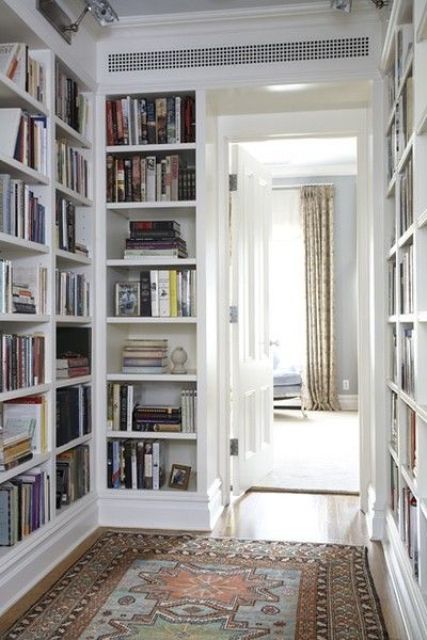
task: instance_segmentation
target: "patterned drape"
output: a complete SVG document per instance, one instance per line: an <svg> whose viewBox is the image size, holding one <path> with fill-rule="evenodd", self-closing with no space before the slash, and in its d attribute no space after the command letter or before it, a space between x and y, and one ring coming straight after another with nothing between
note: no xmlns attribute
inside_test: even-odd
<svg viewBox="0 0 427 640"><path fill-rule="evenodd" d="M301 188L301 206L305 251L306 325L306 362L304 403L308 410L339 410L336 388L336 369L334 319L334 235L333 231L334 211L334 187L330 185L310 185Z"/></svg>

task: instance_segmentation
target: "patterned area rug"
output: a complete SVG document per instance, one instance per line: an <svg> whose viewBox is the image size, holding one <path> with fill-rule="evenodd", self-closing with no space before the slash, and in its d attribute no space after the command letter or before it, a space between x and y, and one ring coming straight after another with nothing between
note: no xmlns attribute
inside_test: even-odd
<svg viewBox="0 0 427 640"><path fill-rule="evenodd" d="M247 640L268 638L274 640L386 640L387 635L369 571L365 547L205 538L200 536L146 534L113 530L105 532L88 552L3 636L3 640L78 640Z"/></svg>

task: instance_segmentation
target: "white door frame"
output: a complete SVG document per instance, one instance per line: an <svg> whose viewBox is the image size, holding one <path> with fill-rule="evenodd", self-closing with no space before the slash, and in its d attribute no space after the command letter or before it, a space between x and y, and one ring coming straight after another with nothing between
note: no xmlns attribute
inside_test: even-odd
<svg viewBox="0 0 427 640"><path fill-rule="evenodd" d="M360 437L360 505L363 512L368 512L368 489L371 481L370 424L371 401L370 397L371 379L369 309L370 292L369 275L369 229L372 216L371 177L369 169L370 153L370 126L369 109L335 110L317 112L299 112L230 116L219 116L218 122L218 261L220 289L218 293L219 307L219 346L218 359L219 375L218 412L220 427L220 447L219 464L223 490L223 501L226 506L230 500L230 464L229 455L230 395L229 384L230 376L229 357L230 351L228 305L229 298L228 281L229 257L228 250L228 148L230 143L260 140L275 137L322 136L326 137L349 136L357 138L357 170L356 193L357 229L357 296L358 318L357 322L358 344L358 385Z"/></svg>

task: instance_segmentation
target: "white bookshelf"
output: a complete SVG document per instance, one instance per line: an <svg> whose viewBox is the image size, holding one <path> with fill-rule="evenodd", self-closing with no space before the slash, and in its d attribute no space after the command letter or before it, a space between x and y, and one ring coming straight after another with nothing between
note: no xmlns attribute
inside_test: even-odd
<svg viewBox="0 0 427 640"><path fill-rule="evenodd" d="M109 383L132 384L136 400L143 405L180 405L180 391L189 387L196 388L198 377L196 371L199 366L197 348L200 325L197 317L154 317L149 315L130 317L116 316L114 301L114 287L116 282L139 280L140 272L160 269L173 270L190 269L198 273L197 250L197 200L186 200L135 202L130 201L106 202L104 211L106 234L104 249L105 257L105 317L106 361L104 387ZM195 433L118 431L104 430L105 450L109 440L158 441L163 449L165 483L160 490L113 489L107 487L107 474L103 471L100 477L101 492L106 505L110 499L114 503L119 494L123 504L128 499L131 510L135 494L143 497L151 503L160 500L163 513L165 496L182 494L182 501L193 500L198 491L196 479L200 460L198 453L198 420L196 416L195 423ZM168 338L168 357L176 346L184 346L188 355L188 374L127 374L121 372L121 350L125 339L136 338ZM136 220L174 220L181 225L181 236L187 243L188 258L151 257L124 259L125 240L129 235L129 222ZM175 154L196 166L198 143L178 143L172 144L120 145L105 146L105 154L119 158L133 156L155 156L160 159L170 154ZM191 481L187 491L179 492L168 487L168 478L172 463L191 465ZM138 87L128 93L108 94L106 100L127 96L151 98L177 94L170 92L142 92ZM140 517L141 527L145 523L152 527L160 523L158 514L147 512ZM105 106L103 102L98 113L104 113ZM189 91L191 95L197 99L194 91ZM129 522L130 510L125 520ZM200 129L196 126L198 137Z"/></svg>
<svg viewBox="0 0 427 640"><path fill-rule="evenodd" d="M387 261L394 261L396 311L393 324L387 327L392 343L392 330L397 334L397 379L387 381L388 431L387 449L389 476L389 513L386 519L386 533L384 545L387 560L402 606L402 614L413 638L427 629L427 550L425 496L427 492L427 427L425 405L427 400L425 386L427 342L426 323L427 313L427 292L423 266L427 248L426 224L427 192L424 172L427 165L427 145L425 121L427 110L427 92L424 88L423 71L427 62L425 39L425 20L427 4L424 0L398 1L394 4L388 29L383 59L389 85L398 65L398 40L403 33L403 41L413 40L400 64L403 71L396 86L387 131L389 136L394 117L399 126L405 127L405 110L397 107L411 82L413 91L412 105L411 128L395 157L389 181L385 188L387 237L392 238L393 246L387 256ZM402 224L402 211L406 206L408 192L413 214ZM412 161L412 189L408 169ZM407 363L410 350L412 363L408 370ZM393 358L392 354L389 359L391 376ZM393 438L397 438L398 447L392 446ZM386 156L390 156L390 143L386 148ZM412 276L406 277L409 263ZM396 416L392 409L394 401ZM407 304L412 297L412 306Z"/></svg>

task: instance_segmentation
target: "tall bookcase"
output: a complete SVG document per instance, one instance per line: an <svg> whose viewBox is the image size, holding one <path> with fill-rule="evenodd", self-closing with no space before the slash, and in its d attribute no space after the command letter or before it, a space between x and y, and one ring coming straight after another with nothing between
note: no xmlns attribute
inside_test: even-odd
<svg viewBox="0 0 427 640"><path fill-rule="evenodd" d="M105 410L101 421L105 425L104 454L105 466L101 469L100 486L104 498L128 504L128 520L132 502L145 503L145 513L136 517L135 523L149 524L156 510L154 503L165 504L171 500L178 502L196 498L198 489L198 403L197 374L200 358L198 347L200 327L197 311L198 297L197 206L195 176L199 130L196 121L197 98L195 92L139 92L108 94L100 109L105 116L105 169L106 173L105 218L105 332L106 352L104 396ZM167 340L167 363L164 372L123 372L123 347L134 340ZM145 255L124 258L126 247L138 246L129 240L135 221L152 228L153 234L147 233L152 254L158 253L155 246L162 229L171 236L178 235L182 240L175 241L186 246L180 257L167 255ZM155 409L165 406L183 411L174 431L138 431L131 414L134 404ZM162 471L159 490L149 488L139 476L143 462L135 452L148 444L149 450L155 442L160 451ZM117 288L133 282L139 299L137 310L128 316L118 308ZM127 427L122 423L112 425L111 407L117 404L112 396L120 389L133 396L125 412L127 416ZM170 472L174 464L190 468L188 486L184 492L169 486ZM170 356L176 347L183 347L186 352L185 372L174 374ZM156 287L169 276L166 292L169 301L159 311L156 299ZM160 131L159 109L167 105L174 111L173 118L169 115L169 133ZM141 278L145 275L150 278L152 297L141 301ZM185 131L182 116L186 100L190 106ZM181 297L187 297L188 305L184 310ZM164 246L172 246L174 241L170 242L163 236ZM183 280L187 281L187 290L183 293ZM173 249L165 249L163 253L174 253ZM149 113L149 124L145 110L147 105ZM132 465L127 456L135 458ZM157 102L157 123L155 112Z"/></svg>
<svg viewBox="0 0 427 640"><path fill-rule="evenodd" d="M18 161L10 147L0 152L0 173L22 188L25 200L23 223L18 223L19 215L10 216L10 203L3 189L1 206L0 257L9 261L13 280L13 271L43 273L43 283L38 282L39 291L43 290L44 298L34 313L14 312L11 299L0 315L0 328L3 366L0 394L0 413L2 421L6 405L32 403L39 407L39 417L32 458L0 473L0 487L18 487L14 493L20 516L12 516L14 531L7 544L0 547L0 582L9 588L3 588L2 608L22 593L39 578L33 566L37 555L40 570L45 571L70 543L69 538L79 539L85 535L82 514L94 509L96 497L94 477L94 438L91 431L95 406L92 391L94 380L93 373L75 378L57 377L57 359L69 339L69 351L75 351L80 330L84 332L92 373L96 368L92 336L95 301L94 271L95 219L93 208L93 153L91 140L93 135L93 86L83 81L32 31L31 26L14 14L10 24L13 9L1 3L0 9L5 20L0 25L0 43L32 41L34 48L27 53L41 65L44 79L44 95L41 101L29 93L25 87L0 72L0 126L3 109L41 117L46 135L38 152L44 159L43 170L31 168L32 161ZM70 119L58 106L58 78L60 74L86 98L85 131L79 130L79 121ZM64 389L76 388L75 401L86 398L85 410L67 436L61 433L64 423L58 424L58 410ZM73 207L74 222L60 232L60 203L64 201ZM86 190L74 177L79 155L84 156L87 178ZM69 151L67 174L61 177L58 149L60 144ZM11 514L3 501L0 526L4 535L7 529L5 522ZM43 339L42 348L29 338L25 346L18 336L35 336ZM72 247L63 243L71 233L72 225L75 230ZM32 197L42 209L29 209L28 202ZM7 380L6 354L9 358L10 376ZM37 485L37 489L23 489L25 485ZM27 503L23 505L24 490ZM70 103L70 95L63 102ZM37 373L33 366L38 362Z"/></svg>
<svg viewBox="0 0 427 640"><path fill-rule="evenodd" d="M387 329L390 348L388 356L387 402L389 431L387 450L389 477L389 507L386 522L386 548L389 561L410 627L424 629L427 621L427 396L426 384L427 324L427 294L425 274L425 262L427 235L427 194L425 177L427 165L427 93L423 78L427 60L427 3L421 0L394 2L383 55L385 63L388 108L386 134L387 179L385 212L388 276L388 318Z"/></svg>

